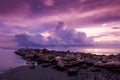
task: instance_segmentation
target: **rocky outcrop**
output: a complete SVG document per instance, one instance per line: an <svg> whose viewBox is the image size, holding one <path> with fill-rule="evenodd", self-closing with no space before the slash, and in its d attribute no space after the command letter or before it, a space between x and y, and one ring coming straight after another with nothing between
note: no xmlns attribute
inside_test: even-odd
<svg viewBox="0 0 120 80"><path fill-rule="evenodd" d="M74 74L76 74L79 70L77 69L87 69L89 67L93 66L101 68L105 68L109 70L120 71L120 54L114 55L107 55L109 56L103 55L97 55L88 53L84 53L78 52L76 53L68 51L67 52L61 51L55 51L51 50L51 51L47 49L34 49L30 48L24 49L26 48L21 48L14 52L17 54L23 57L25 60L34 61L38 63L38 65L41 64L46 64L44 65L43 66L43 67L47 67L52 66L56 69L62 71L67 71L69 75ZM73 68L76 67L76 69ZM45 63L49 63L47 64Z"/></svg>
<svg viewBox="0 0 120 80"><path fill-rule="evenodd" d="M79 70L77 69L71 68L67 70L68 74L68 75L73 76L77 75Z"/></svg>

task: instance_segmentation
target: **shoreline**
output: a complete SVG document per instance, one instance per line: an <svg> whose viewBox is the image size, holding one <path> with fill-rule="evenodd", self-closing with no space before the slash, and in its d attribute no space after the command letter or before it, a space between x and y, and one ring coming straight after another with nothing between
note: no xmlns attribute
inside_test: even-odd
<svg viewBox="0 0 120 80"><path fill-rule="evenodd" d="M7 80L43 80L64 80L58 75L62 75L65 79L66 80L119 80L120 76L120 54L114 55L107 55L109 56L103 55L98 55L87 53L77 52L63 51L59 51L44 49L23 48L16 50L15 52L16 54L20 56L26 61L28 65L14 68L9 70L5 71L5 73L1 74L3 76L0 76L0 80L4 79ZM32 77L29 79L28 75L29 76L36 76L35 79L32 78ZM47 79L46 76L49 76ZM14 73L14 77L13 74L13 72ZM53 74L55 75L50 75ZM11 76L12 74L12 77L9 76ZM41 75L43 76L38 76ZM8 77L10 78L7 78Z"/></svg>

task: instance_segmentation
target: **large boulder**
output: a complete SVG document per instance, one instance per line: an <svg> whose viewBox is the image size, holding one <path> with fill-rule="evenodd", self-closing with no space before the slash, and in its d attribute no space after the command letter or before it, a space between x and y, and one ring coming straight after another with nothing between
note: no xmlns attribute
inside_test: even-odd
<svg viewBox="0 0 120 80"><path fill-rule="evenodd" d="M49 56L44 54L40 54L42 55L39 55L39 60L45 61L49 61Z"/></svg>
<svg viewBox="0 0 120 80"><path fill-rule="evenodd" d="M120 72L120 62L118 61L110 61L103 63L105 62L99 61L94 64L96 66L105 68L111 70L119 70Z"/></svg>
<svg viewBox="0 0 120 80"><path fill-rule="evenodd" d="M60 68L64 68L66 65L64 61L58 61L57 66L62 67Z"/></svg>
<svg viewBox="0 0 120 80"><path fill-rule="evenodd" d="M27 54L26 53L25 58L33 58L34 56L34 54Z"/></svg>

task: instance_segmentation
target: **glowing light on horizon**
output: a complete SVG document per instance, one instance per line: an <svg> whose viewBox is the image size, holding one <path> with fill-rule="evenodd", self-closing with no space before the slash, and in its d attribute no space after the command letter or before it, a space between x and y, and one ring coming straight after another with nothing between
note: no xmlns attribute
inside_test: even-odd
<svg viewBox="0 0 120 80"><path fill-rule="evenodd" d="M120 40L120 36L117 36L117 39L116 36L118 34L115 35L116 32L117 34L120 30L120 29L111 29L113 28L111 24L111 26L109 25L109 27L102 27L103 26L108 26L108 24L105 23L101 25L101 26L101 28L99 24L97 27L93 27L81 28L75 28L75 31L78 32L85 32L86 33L88 37L94 37L94 41L98 43L108 42L112 43L110 42L118 42ZM98 28L98 26L99 26L99 27Z"/></svg>
<svg viewBox="0 0 120 80"><path fill-rule="evenodd" d="M88 28L77 28L75 29L77 33L78 32L84 32L88 35L86 36L96 36L102 33L107 31L107 29L103 27L101 28L97 27L91 28L92 27Z"/></svg>
<svg viewBox="0 0 120 80"><path fill-rule="evenodd" d="M100 42L107 41L111 42L115 41L119 41L120 39L120 37L116 38L116 36L102 36L104 37L96 38L95 39L96 43L97 41L99 42L102 41Z"/></svg>

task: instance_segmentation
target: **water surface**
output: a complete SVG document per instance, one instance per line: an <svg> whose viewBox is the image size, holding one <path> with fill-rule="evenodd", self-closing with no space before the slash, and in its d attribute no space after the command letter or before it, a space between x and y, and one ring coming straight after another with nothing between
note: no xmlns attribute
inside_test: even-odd
<svg viewBox="0 0 120 80"><path fill-rule="evenodd" d="M25 61L24 60L23 61L21 57L14 54L14 51L16 50L4 49L0 49L0 72L7 69L12 68L17 66L24 65Z"/></svg>
<svg viewBox="0 0 120 80"><path fill-rule="evenodd" d="M67 50L74 52L82 52L94 54L101 55L105 54L103 55L108 55L115 54L113 55L120 53L120 49L118 48L96 48L82 47L50 47L47 49L54 49L52 50L56 49L54 50L65 51L69 51Z"/></svg>

